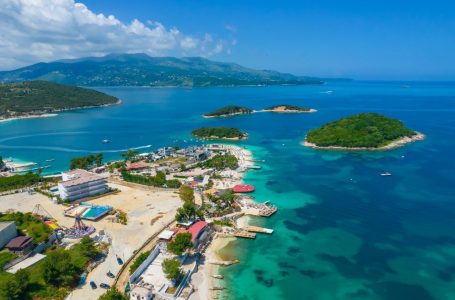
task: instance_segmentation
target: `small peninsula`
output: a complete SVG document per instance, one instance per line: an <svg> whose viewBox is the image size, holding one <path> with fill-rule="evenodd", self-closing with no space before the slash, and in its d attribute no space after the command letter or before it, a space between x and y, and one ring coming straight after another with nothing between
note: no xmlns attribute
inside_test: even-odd
<svg viewBox="0 0 455 300"><path fill-rule="evenodd" d="M240 106L230 105L231 106L226 106L209 113L204 114L203 117L208 118L212 118L229 117L239 115L250 114L254 112L253 110L245 107Z"/></svg>
<svg viewBox="0 0 455 300"><path fill-rule="evenodd" d="M284 113L307 113L316 112L317 110L310 108L303 107L294 105L281 104L279 105L275 105L267 108L261 111L267 112Z"/></svg>
<svg viewBox="0 0 455 300"><path fill-rule="evenodd" d="M218 140L242 140L247 139L248 135L247 133L243 132L236 128L220 127L203 127L192 131L192 135L199 138L203 139Z"/></svg>
<svg viewBox="0 0 455 300"><path fill-rule="evenodd" d="M323 149L368 150L386 150L395 148L411 142L424 139L424 135L405 127L401 121L376 113L361 113L328 123L317 129L310 130L305 138L304 145L309 147Z"/></svg>
<svg viewBox="0 0 455 300"><path fill-rule="evenodd" d="M57 84L45 81L28 81L30 82L4 83L0 83L0 121L4 121L16 119L54 116L51 113L60 111L83 108L87 108L119 104L120 100L115 97L90 89Z"/></svg>

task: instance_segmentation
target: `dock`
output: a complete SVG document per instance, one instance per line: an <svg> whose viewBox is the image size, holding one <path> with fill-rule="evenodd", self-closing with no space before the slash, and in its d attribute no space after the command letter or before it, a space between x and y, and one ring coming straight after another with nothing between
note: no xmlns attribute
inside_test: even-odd
<svg viewBox="0 0 455 300"><path fill-rule="evenodd" d="M243 229L249 232L260 233L271 234L275 231L272 229L270 229L257 226L247 226L243 228Z"/></svg>
<svg viewBox="0 0 455 300"><path fill-rule="evenodd" d="M244 230L240 230L236 232L235 231L234 236L237 237L242 238L255 239L256 237L256 233L249 232Z"/></svg>

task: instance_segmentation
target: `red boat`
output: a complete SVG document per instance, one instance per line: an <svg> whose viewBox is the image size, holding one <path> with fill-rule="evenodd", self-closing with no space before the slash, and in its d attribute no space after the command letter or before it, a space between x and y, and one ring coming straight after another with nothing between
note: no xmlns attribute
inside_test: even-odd
<svg viewBox="0 0 455 300"><path fill-rule="evenodd" d="M249 193L254 192L255 189L253 185L244 184L240 184L233 187L233 191L236 193Z"/></svg>

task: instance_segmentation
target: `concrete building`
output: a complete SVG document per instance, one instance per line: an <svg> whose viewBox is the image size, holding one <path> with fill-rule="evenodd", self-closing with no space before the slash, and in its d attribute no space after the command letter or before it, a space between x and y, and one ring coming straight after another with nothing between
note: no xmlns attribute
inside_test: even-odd
<svg viewBox="0 0 455 300"><path fill-rule="evenodd" d="M71 201L88 197L104 193L107 191L107 179L85 170L80 169L76 169L68 172L62 173L62 181L58 183L59 196L63 199L67 199Z"/></svg>
<svg viewBox="0 0 455 300"><path fill-rule="evenodd" d="M16 222L0 222L0 249L4 247L10 240L17 236L17 229L15 223Z"/></svg>

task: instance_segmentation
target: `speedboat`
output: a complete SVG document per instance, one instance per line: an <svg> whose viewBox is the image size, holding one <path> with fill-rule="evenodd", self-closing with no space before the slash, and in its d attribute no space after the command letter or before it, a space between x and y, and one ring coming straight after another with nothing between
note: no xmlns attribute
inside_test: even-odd
<svg viewBox="0 0 455 300"><path fill-rule="evenodd" d="M105 144L110 143L110 140L106 139L105 139L101 142Z"/></svg>
<svg viewBox="0 0 455 300"><path fill-rule="evenodd" d="M384 172L379 174L381 175L379 176L392 176L392 174L388 172Z"/></svg>

